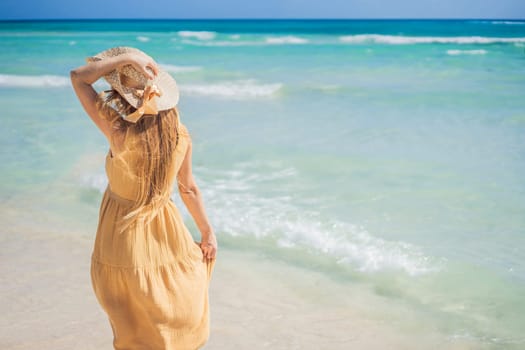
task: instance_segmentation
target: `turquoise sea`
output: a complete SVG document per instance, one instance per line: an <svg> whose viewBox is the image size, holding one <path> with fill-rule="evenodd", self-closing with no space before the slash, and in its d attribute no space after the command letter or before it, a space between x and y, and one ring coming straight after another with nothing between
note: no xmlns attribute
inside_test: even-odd
<svg viewBox="0 0 525 350"><path fill-rule="evenodd" d="M80 108L68 81L69 70L84 63L86 57L112 46L135 46L149 53L176 78L181 89L180 114L194 140L194 170L221 245L227 249L256 251L269 259L321 272L351 290L357 285L401 309L420 316L398 326L417 330L417 323L431 324L452 342L465 338L484 349L525 349L525 21L491 20L424 21L420 20L241 20L143 21L96 21L0 22L0 103L2 111L0 133L0 199L4 218L30 212L32 221L19 221L19 229L94 237L100 200L106 185L103 162L108 145ZM197 237L197 232L188 217L188 223Z"/></svg>

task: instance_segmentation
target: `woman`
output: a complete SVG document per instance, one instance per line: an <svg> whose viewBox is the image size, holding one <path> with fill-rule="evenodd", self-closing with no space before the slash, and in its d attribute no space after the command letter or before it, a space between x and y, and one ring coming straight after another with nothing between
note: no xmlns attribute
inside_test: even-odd
<svg viewBox="0 0 525 350"><path fill-rule="evenodd" d="M119 47L104 51L88 59L88 64L70 71L72 85L84 109L109 142L109 151L106 157L106 172L109 183L101 203L98 227L91 260L91 280L97 299L108 316L114 337L114 349L199 349L209 338L209 315L208 288L214 266L217 249L217 241L206 215L200 192L193 177L191 165L192 153L191 139L185 126L180 122L176 106L179 96L176 83L170 75L160 69L153 59L141 51L133 48ZM183 201L202 235L200 243L194 242L170 196L175 177ZM111 86L111 90L98 94L91 85L103 76Z"/></svg>

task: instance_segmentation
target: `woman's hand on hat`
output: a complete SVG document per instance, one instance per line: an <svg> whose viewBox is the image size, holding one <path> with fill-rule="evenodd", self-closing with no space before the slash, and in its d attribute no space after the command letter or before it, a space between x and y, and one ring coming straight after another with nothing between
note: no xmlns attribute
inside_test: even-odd
<svg viewBox="0 0 525 350"><path fill-rule="evenodd" d="M154 79L157 75L159 71L159 68L156 62L149 56L143 53L127 53L130 64L136 69L143 74L149 79Z"/></svg>

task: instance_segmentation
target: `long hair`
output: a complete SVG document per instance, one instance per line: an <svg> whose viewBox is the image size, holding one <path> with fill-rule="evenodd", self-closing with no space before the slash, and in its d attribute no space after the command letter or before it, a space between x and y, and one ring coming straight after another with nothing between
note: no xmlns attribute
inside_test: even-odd
<svg viewBox="0 0 525 350"><path fill-rule="evenodd" d="M171 180L169 176L169 171L172 167L174 159L173 154L179 141L179 116L176 108L161 111L156 115L145 115L136 123L127 122L122 117L137 110L132 106L114 90L109 90L98 95L97 102L97 110L111 123L112 133L116 137L128 135L133 135L135 139L139 140L137 146L141 151L141 156L137 158L137 163L134 168L138 181L139 189L138 197L128 213L123 219L121 225L121 231L141 220L149 220L141 215L145 206L154 211L160 207L169 195Z"/></svg>

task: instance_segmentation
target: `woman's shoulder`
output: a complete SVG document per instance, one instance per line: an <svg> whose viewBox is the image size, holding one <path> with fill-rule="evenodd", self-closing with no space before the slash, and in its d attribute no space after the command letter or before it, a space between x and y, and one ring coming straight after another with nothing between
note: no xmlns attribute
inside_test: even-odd
<svg viewBox="0 0 525 350"><path fill-rule="evenodd" d="M190 139L191 139L191 136L188 129L184 123L182 123L179 119L178 126L177 125L178 129L179 136L184 137Z"/></svg>

